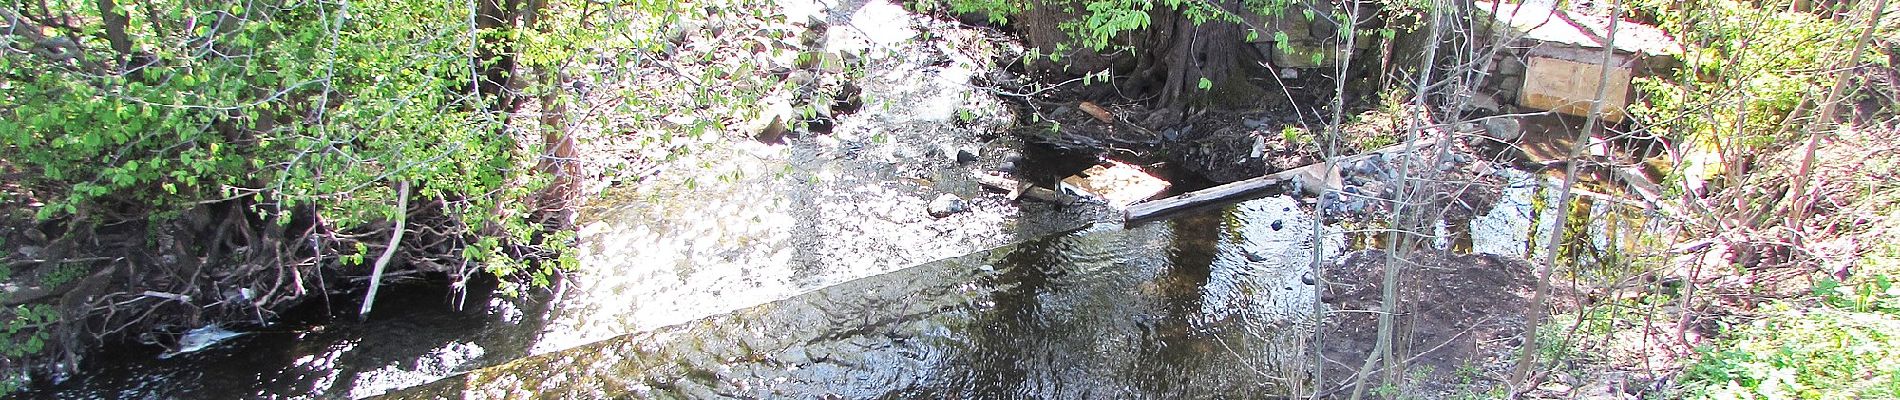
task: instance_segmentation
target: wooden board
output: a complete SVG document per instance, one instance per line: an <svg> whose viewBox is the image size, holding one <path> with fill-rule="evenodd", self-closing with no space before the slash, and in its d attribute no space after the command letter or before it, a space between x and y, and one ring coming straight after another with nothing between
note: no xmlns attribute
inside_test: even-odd
<svg viewBox="0 0 1900 400"><path fill-rule="evenodd" d="M1134 204L1126 210L1126 222L1131 223L1151 219L1181 211L1204 206L1244 200L1246 196L1279 186L1287 179L1275 174L1225 184L1164 199Z"/></svg>
<svg viewBox="0 0 1900 400"><path fill-rule="evenodd" d="M1297 182L1304 190L1316 195L1323 190L1338 190L1342 188L1338 171L1339 166L1360 161L1377 154L1390 154L1404 151L1407 145L1401 144L1351 156L1337 157L1332 170L1326 170L1326 163L1317 163L1268 175L1225 184L1168 198L1133 204L1125 211L1125 223L1133 223L1157 218L1182 211L1206 206L1244 201L1259 193L1278 187L1288 182ZM1430 144L1418 144L1414 150L1430 148Z"/></svg>

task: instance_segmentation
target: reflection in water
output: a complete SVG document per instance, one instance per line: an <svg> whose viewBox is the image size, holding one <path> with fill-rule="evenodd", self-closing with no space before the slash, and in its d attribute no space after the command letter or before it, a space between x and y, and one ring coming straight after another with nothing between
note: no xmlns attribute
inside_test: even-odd
<svg viewBox="0 0 1900 400"><path fill-rule="evenodd" d="M1268 198L1245 203L1222 212L1121 229L1108 227L1062 234L848 282L769 304L479 370L401 394L405 398L431 398L465 393L489 397L535 394L559 397L845 397L1001 398L1268 397L1283 392L1289 380L1304 378L1297 342L1309 332L1312 289L1302 283L1312 236L1298 228L1312 226L1288 198ZM1328 231L1328 249L1338 249L1344 234Z"/></svg>
<svg viewBox="0 0 1900 400"><path fill-rule="evenodd" d="M1642 240L1666 235L1673 230L1667 220L1650 218L1646 210L1628 205L1585 198L1573 199L1572 208L1558 211L1551 206L1558 201L1556 187L1561 180L1511 169L1499 169L1497 173L1507 181L1499 200L1490 211L1471 220L1468 231L1473 253L1500 255L1535 260L1542 258L1557 227L1559 212L1570 212L1562 239L1567 241L1563 247L1564 258L1585 267L1616 264L1604 259L1644 247Z"/></svg>
<svg viewBox="0 0 1900 400"><path fill-rule="evenodd" d="M702 307L737 310L705 318L647 316L632 308L593 316L609 320L638 316L670 324L570 349L529 356L552 333L570 329L589 308L550 312L543 302L492 300L488 309L444 314L448 294L409 289L385 299L378 311L418 317L332 325L325 331L257 332L211 349L174 358L117 364L117 369L81 377L55 396L70 398L202 398L372 395L475 369L398 395L409 398L543 394L568 397L969 398L1268 397L1309 386L1303 340L1311 333L1314 290L1307 284L1312 246L1311 219L1292 198L1272 197L1124 229L1114 224L1042 237L1037 231L1050 227L985 223L947 242L944 235L919 236L906 245L931 251L910 256L851 256L844 247L821 249L829 269L820 280L775 255L804 240L782 236L785 222L768 219L781 206L761 202L724 211L747 218L640 225L685 231L646 234L639 228L616 230L627 241L597 240L595 254L619 254L654 271L687 271L678 276L643 275L586 282L600 289L624 285L643 292L605 292L586 306L629 304L674 311ZM1554 218L1534 175L1516 176L1498 207L1472 221L1469 231L1476 250L1517 256L1532 247L1534 227L1551 229ZM811 237L810 241L862 233L892 237L951 223L931 221L894 229L875 218L862 218L853 224ZM920 257L1014 235L1037 239L885 273ZM1643 222L1594 204L1579 210L1593 217L1598 247L1618 242L1606 221ZM685 259L634 255L604 248L611 244L658 246L647 241L675 240ZM1341 254L1347 238L1340 229L1328 226L1323 238L1328 260ZM907 200L910 196L860 189L860 198ZM694 232L702 224L723 224L751 220L756 226L717 226ZM692 249L743 248L744 255ZM648 296L614 303L612 293ZM748 295L778 296L742 306ZM965 217L992 218L980 209ZM859 207L889 207L866 200Z"/></svg>
<svg viewBox="0 0 1900 400"><path fill-rule="evenodd" d="M1471 221L1469 230L1473 244L1473 253L1514 256L1530 254L1534 239L1547 237L1546 232L1555 225L1552 219L1538 224L1538 205L1556 201L1552 199L1539 202L1537 197L1545 181L1542 176L1511 169L1501 169L1497 172L1506 182L1499 199L1490 211L1475 218ZM1531 233L1534 222L1539 228L1536 233ZM1547 197L1554 197L1555 193L1549 193Z"/></svg>
<svg viewBox="0 0 1900 400"><path fill-rule="evenodd" d="M156 349L122 348L107 351L96 368L67 381L49 392L27 393L21 397L84 399L212 399L235 398L363 397L428 382L453 373L526 356L530 340L543 324L545 302L476 296L493 291L472 290L468 310L450 310L451 293L442 285L426 285L387 291L367 322L340 320L321 329L303 328L297 323L280 324L277 328L248 333L202 350L159 360ZM356 307L339 303L335 309L347 313Z"/></svg>

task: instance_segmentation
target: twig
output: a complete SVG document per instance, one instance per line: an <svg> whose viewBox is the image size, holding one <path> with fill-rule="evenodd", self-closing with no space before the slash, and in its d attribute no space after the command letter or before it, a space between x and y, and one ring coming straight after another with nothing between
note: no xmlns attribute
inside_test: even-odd
<svg viewBox="0 0 1900 400"><path fill-rule="evenodd" d="M1834 123L1841 98L1850 78L1853 74L1843 71L1837 73L1835 83L1830 89L1826 98L1819 106L1821 110L1805 144L1802 157L1798 165L1798 171L1792 179L1793 188L1788 192L1793 198L1792 208L1785 225L1798 230L1805 225L1807 210L1819 193L1809 193L1808 185L1813 178L1812 167L1816 154L1816 149L1824 130L1830 128ZM1868 23L1857 40L1854 50L1844 62L1843 68L1853 68L1859 63L1881 19L1887 4L1887 0L1878 0L1867 15Z"/></svg>
<svg viewBox="0 0 1900 400"><path fill-rule="evenodd" d="M381 277L387 265L399 246L405 230L408 201L410 189L410 181L406 180L400 182L398 206L394 230L389 243L382 254L375 263L370 278L370 285L359 312L359 319L365 319L371 310L381 282Z"/></svg>

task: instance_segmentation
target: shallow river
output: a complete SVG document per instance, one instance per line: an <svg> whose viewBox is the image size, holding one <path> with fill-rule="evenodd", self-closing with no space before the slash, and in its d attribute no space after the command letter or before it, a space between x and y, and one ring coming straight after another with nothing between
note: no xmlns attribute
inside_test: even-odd
<svg viewBox="0 0 1900 400"><path fill-rule="evenodd" d="M593 203L578 222L584 274L521 298L492 296L479 288L461 296L436 285L388 290L367 321L322 318L356 309L347 303L309 305L310 323L286 320L191 353L161 358L161 348L119 347L88 362L86 372L24 398L354 398L390 394L403 398L502 397L540 393L557 397L948 398L1156 398L1273 397L1307 383L1303 339L1312 326L1311 217L1292 197L1273 197L1126 227L1102 204L1017 203L980 187L972 174L1013 163L1024 180L1048 183L1079 168L1026 148L1012 135L996 133L1011 116L998 99L972 88L969 60L919 60L900 59L861 82L864 93L910 112L868 112L840 119L830 135L796 138L777 146L746 143L704 151L679 162L700 174L660 177ZM1520 256L1532 246L1531 232L1550 229L1549 215L1534 213L1540 178L1518 173L1497 207L1462 231L1470 250ZM968 211L939 219L926 214L927 203L946 193L965 200ZM1328 226L1320 237L1329 260L1358 234ZM973 146L980 160L961 163L948 146ZM977 123L960 122L957 110L975 110Z"/></svg>

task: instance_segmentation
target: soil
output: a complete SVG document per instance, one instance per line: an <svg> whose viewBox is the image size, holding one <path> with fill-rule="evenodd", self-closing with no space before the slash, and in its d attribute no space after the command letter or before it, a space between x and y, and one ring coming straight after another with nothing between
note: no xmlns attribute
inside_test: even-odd
<svg viewBox="0 0 1900 400"><path fill-rule="evenodd" d="M1211 184L1242 180L1318 162L1323 150L1315 140L1329 119L1322 107L1330 104L1331 79L1312 72L1298 78L1277 80L1256 79L1253 84L1266 89L1273 95L1230 109L1213 108L1190 112L1184 123L1168 123L1161 112L1141 102L1114 97L1101 98L1089 96L1100 91L1088 86L1071 85L1058 87L1046 96L1022 101L1025 109L1021 134L1028 140L1066 151L1092 153L1122 161L1179 171ZM1392 131L1380 129L1361 129L1342 132L1342 142L1346 147L1389 139ZM1104 109L1113 121L1105 121L1085 111L1084 103ZM1353 99L1346 107L1354 113L1364 110L1369 104ZM1352 154L1357 150L1342 147L1340 154ZM1183 187L1177 182L1176 189L1192 190L1199 187ZM1255 156L1256 145L1262 146L1259 156ZM1349 94L1350 99L1365 98Z"/></svg>
<svg viewBox="0 0 1900 400"><path fill-rule="evenodd" d="M1505 376L1521 340L1534 282L1530 265L1524 261L1491 255L1449 254L1425 250L1406 255L1403 261L1408 267L1400 272L1401 298L1397 308L1394 356L1404 361L1403 393L1425 394L1483 393L1502 382L1495 378ZM1329 361L1324 376L1334 390L1350 391L1351 379L1376 344L1386 252L1375 250L1365 250L1347 254L1326 274L1327 289L1321 299L1335 310L1323 335L1322 352ZM1376 387L1381 377L1373 376L1367 382Z"/></svg>

